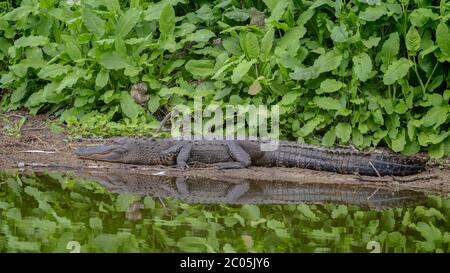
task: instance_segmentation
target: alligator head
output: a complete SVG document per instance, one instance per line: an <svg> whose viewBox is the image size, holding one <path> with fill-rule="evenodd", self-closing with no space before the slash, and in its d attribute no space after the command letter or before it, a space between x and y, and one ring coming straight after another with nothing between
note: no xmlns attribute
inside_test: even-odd
<svg viewBox="0 0 450 273"><path fill-rule="evenodd" d="M129 164L157 164L161 157L163 151L169 147L170 143L150 139L146 141L135 139L119 138L115 138L111 144L94 146L87 146L78 148L75 152L80 158L103 161L124 163Z"/></svg>
<svg viewBox="0 0 450 273"><path fill-rule="evenodd" d="M126 156L129 150L122 145L112 144L110 145L90 146L82 147L78 148L75 152L78 156L82 158L94 160L109 161L118 162L122 162Z"/></svg>

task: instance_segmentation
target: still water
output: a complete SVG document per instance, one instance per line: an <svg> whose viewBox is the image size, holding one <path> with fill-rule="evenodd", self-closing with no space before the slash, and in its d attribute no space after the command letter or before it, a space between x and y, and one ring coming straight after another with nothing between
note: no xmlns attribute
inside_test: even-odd
<svg viewBox="0 0 450 273"><path fill-rule="evenodd" d="M335 184L319 185L315 184L286 182L267 182L247 180L222 180L193 177L172 177L128 174L52 172L22 172L15 170L2 170L0 174L0 252L450 252L450 196L427 196L422 192L365 186L352 187Z"/></svg>

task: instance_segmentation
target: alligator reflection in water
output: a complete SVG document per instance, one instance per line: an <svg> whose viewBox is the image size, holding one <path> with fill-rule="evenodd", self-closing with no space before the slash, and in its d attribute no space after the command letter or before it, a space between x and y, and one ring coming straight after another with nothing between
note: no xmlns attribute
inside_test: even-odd
<svg viewBox="0 0 450 273"><path fill-rule="evenodd" d="M261 204L281 204L298 203L321 204L326 203L355 205L368 208L379 209L394 207L405 207L424 203L427 197L424 193L411 190L391 190L387 187L365 186L356 186L326 183L326 184L296 182L276 181L241 180L233 178L220 177L220 179L203 177L177 177L123 173L91 173L80 175L96 180L113 192L127 193L157 197L175 197L187 203Z"/></svg>

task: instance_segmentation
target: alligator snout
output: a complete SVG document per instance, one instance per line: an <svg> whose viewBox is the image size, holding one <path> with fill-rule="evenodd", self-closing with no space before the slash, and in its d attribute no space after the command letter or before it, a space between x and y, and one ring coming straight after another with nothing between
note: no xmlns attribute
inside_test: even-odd
<svg viewBox="0 0 450 273"><path fill-rule="evenodd" d="M98 160L113 161L121 160L127 151L123 146L117 145L102 145L100 146L90 146L82 147L78 148L75 152L78 156L82 158Z"/></svg>

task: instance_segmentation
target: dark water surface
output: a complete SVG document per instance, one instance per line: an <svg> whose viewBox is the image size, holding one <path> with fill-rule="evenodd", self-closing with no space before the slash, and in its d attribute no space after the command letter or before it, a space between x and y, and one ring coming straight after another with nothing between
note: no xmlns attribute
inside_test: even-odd
<svg viewBox="0 0 450 273"><path fill-rule="evenodd" d="M387 187L361 186L345 186L337 184L320 184L227 179L211 179L199 177L170 177L154 175L97 173L41 172L22 172L15 170L2 170L0 174L0 252L269 252L450 252L450 196L429 196L419 191L391 189Z"/></svg>

